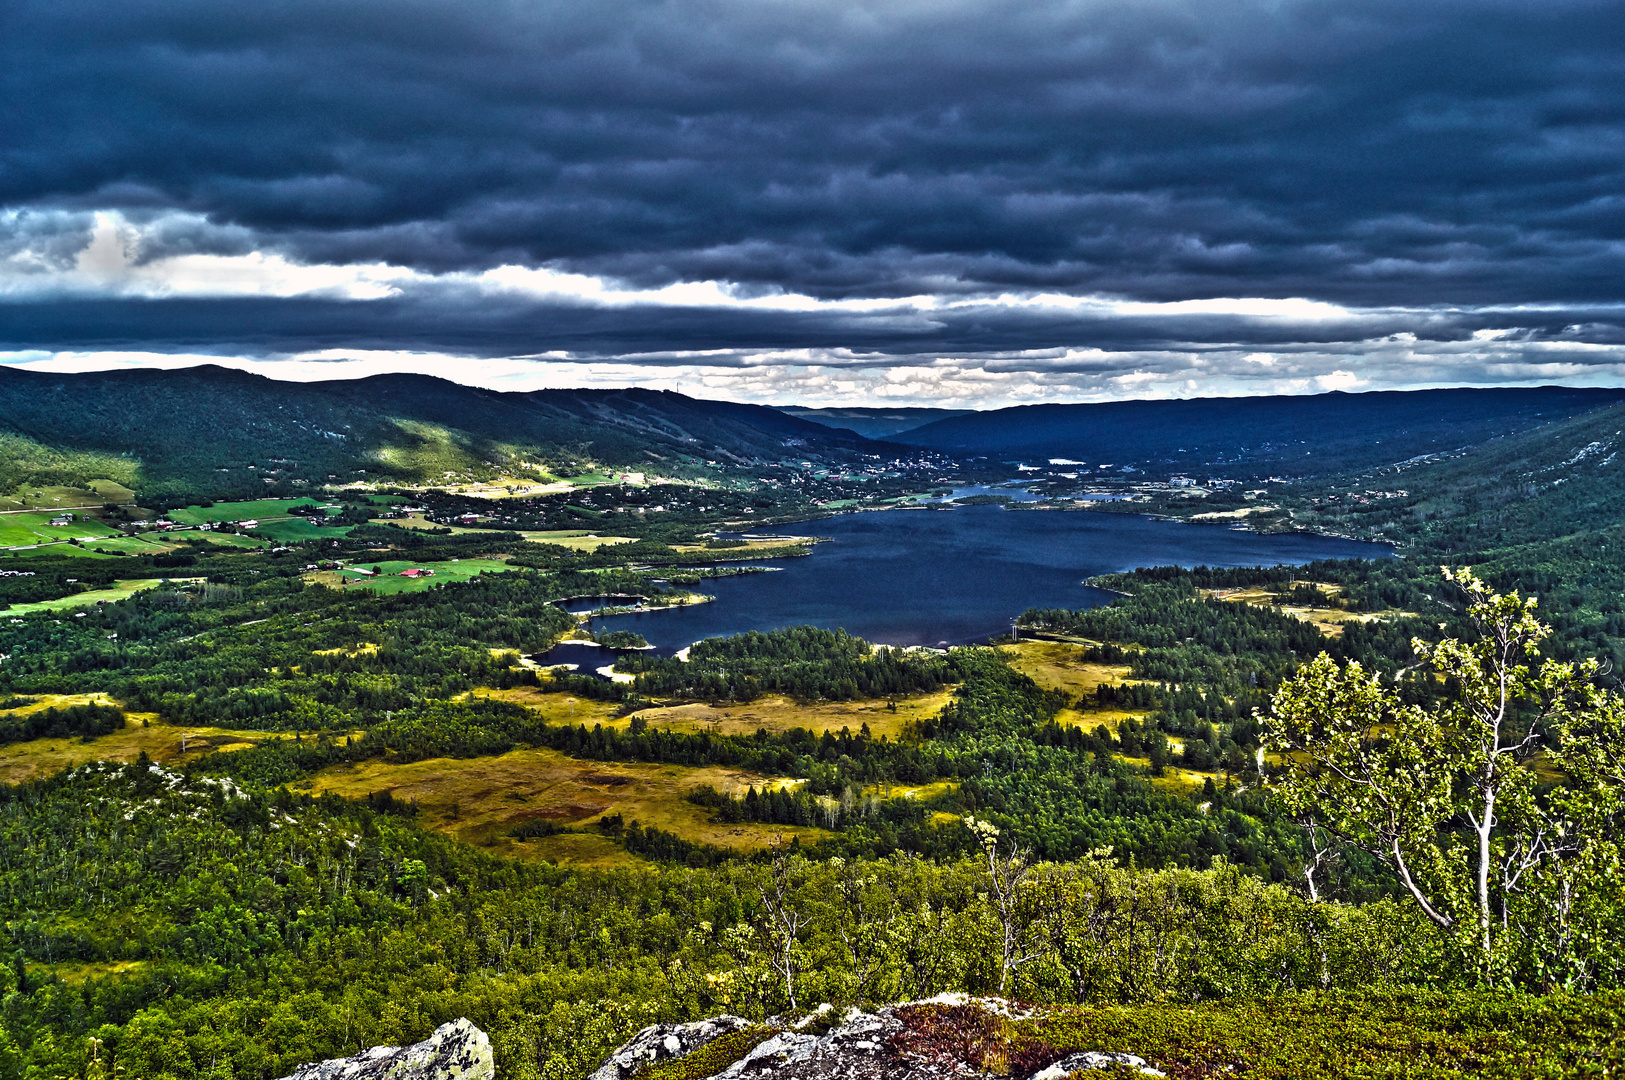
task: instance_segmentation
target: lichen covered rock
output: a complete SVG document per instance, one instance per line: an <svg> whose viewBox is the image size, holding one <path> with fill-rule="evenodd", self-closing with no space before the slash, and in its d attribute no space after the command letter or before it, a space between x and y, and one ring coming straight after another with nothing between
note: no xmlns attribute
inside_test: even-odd
<svg viewBox="0 0 1625 1080"><path fill-rule="evenodd" d="M732 1015L686 1025L657 1025L644 1030L611 1057L591 1080L947 1080L998 1076L1014 1080L1057 1080L1079 1071L1131 1069L1150 1076L1164 1075L1133 1054L1107 1051L1057 1051L1040 1044L1015 1044L1010 1037L1010 1023L1030 1015L1004 1001L946 995L929 1001L900 1004L869 1012L852 1009L842 1017L827 1009L794 1025L771 1021L759 1026Z"/></svg>
<svg viewBox="0 0 1625 1080"><path fill-rule="evenodd" d="M677 1024L656 1024L645 1028L615 1052L592 1076L589 1080L626 1080L660 1061L687 1056L722 1037L749 1029L754 1025L748 1020L730 1014L696 1022Z"/></svg>
<svg viewBox="0 0 1625 1080"><path fill-rule="evenodd" d="M404 1047L382 1046L372 1048L352 1057L304 1065L284 1080L495 1080L495 1071L491 1048L487 1035L465 1018L441 1026L425 1041Z"/></svg>

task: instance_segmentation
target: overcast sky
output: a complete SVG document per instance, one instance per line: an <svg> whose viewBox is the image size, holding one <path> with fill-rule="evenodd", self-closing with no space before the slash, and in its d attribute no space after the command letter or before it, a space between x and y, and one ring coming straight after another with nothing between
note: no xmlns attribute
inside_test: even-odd
<svg viewBox="0 0 1625 1080"><path fill-rule="evenodd" d="M876 0L570 0L5 0L0 26L0 361L57 369L220 360L295 379L411 369L497 387L646 385L769 403L997 406L1016 402L1485 384L1625 385L1625 3L1259 2L1252 0Z"/></svg>

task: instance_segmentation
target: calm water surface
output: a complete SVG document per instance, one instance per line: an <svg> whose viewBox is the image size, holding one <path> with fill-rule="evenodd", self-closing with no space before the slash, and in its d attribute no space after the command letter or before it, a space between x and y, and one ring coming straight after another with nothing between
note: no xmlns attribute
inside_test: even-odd
<svg viewBox="0 0 1625 1080"><path fill-rule="evenodd" d="M966 644L1007 630L1014 616L1031 607L1085 608L1109 601L1111 594L1082 584L1088 576L1156 565L1238 566L1299 564L1318 559L1392 556L1389 546L1298 534L1263 536L1216 525L1192 525L1121 514L1005 510L995 506L865 513L772 528L775 534L830 537L808 557L778 561L773 571L703 582L698 588L717 597L715 602L677 610L611 617L601 622L608 628L635 630L666 653L704 638L804 624L843 629L870 641L893 644Z"/></svg>

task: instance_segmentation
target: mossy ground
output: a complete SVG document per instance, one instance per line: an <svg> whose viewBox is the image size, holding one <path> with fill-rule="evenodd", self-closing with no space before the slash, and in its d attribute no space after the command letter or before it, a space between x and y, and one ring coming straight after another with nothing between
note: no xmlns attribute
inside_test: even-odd
<svg viewBox="0 0 1625 1080"><path fill-rule="evenodd" d="M1239 1075L1255 1080L1301 1080L1305 1078L1452 1077L1538 1078L1618 1076L1625 1063L1625 994L1539 998L1510 993L1414 991L1384 995L1302 994L1248 1001L1048 1009L1041 1017L1009 1025L1013 1054L1034 1067L1046 1052L1109 1050L1138 1054L1178 1080Z"/></svg>
<svg viewBox="0 0 1625 1080"><path fill-rule="evenodd" d="M371 761L326 769L313 778L312 790L356 798L388 790L396 799L418 804L420 824L509 857L602 862L608 853L602 845L559 836L520 841L508 835L516 826L539 819L568 828L591 830L602 817L618 814L629 824L633 819L691 841L744 851L788 843L796 836L806 845L830 835L822 830L778 825L710 823L711 810L686 801L686 795L704 784L737 796L753 786L760 790L783 782L730 768L585 761L538 747L473 759L432 759L405 764Z"/></svg>
<svg viewBox="0 0 1625 1080"><path fill-rule="evenodd" d="M775 1030L764 1025L722 1035L689 1054L647 1066L635 1074L633 1080L702 1080L715 1075L742 1058L759 1044L775 1034Z"/></svg>
<svg viewBox="0 0 1625 1080"><path fill-rule="evenodd" d="M1625 1064L1625 993L1543 998L1488 991L1438 992L1418 989L1384 994L1294 994L1255 1000L1041 1008L1026 1019L1011 1020L976 1003L907 1005L895 1011L904 1028L890 1037L883 1055L901 1055L914 1064L952 1076L966 1070L1020 1080L1078 1051L1111 1051L1139 1056L1174 1080L1243 1076L1253 1080L1355 1080L1467 1077L1544 1080L1566 1077L1613 1077ZM718 1039L687 1056L644 1068L635 1080L701 1080L727 1067L772 1033L768 1028L753 1028ZM1074 1077L1139 1077L1136 1068L1116 1066L1070 1074Z"/></svg>

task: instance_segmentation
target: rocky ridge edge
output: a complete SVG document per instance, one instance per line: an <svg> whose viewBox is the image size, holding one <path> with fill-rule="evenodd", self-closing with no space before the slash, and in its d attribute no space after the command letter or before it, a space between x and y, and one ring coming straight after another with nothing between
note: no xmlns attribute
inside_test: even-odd
<svg viewBox="0 0 1625 1080"><path fill-rule="evenodd" d="M427 1040L404 1047L377 1046L350 1057L303 1065L282 1080L495 1080L495 1068L490 1043L485 1033L464 1017L440 1026Z"/></svg>
<svg viewBox="0 0 1625 1080"><path fill-rule="evenodd" d="M870 1013L853 1008L839 1017L828 1007L793 1025L757 1024L738 1016L721 1016L693 1023L651 1025L614 1052L590 1080L940 1080L1000 1075L1013 1080L1059 1080L1075 1072L1094 1070L1130 1071L1155 1078L1166 1075L1136 1055L1110 1051L1055 1051L1039 1045L1003 1061L995 1032L1000 1019L1025 1019L1034 1015L1000 1000L944 994L937 998L885 1007ZM721 1053L700 1053L710 1046Z"/></svg>

